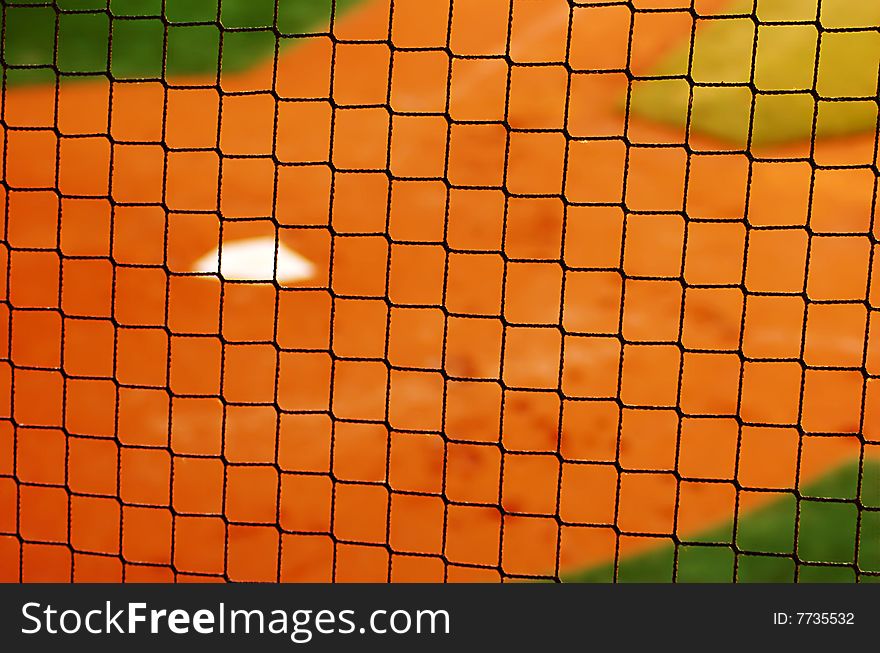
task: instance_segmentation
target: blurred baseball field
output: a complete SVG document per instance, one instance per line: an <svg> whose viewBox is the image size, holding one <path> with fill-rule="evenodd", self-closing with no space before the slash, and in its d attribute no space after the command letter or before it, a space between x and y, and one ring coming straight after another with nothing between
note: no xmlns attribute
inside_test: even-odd
<svg viewBox="0 0 880 653"><path fill-rule="evenodd" d="M536 0L286 0L3 2L2 199L4 203L0 391L0 575L4 580L493 581L505 580L741 582L876 581L880 576L880 293L877 203L880 6L843 0L634 0L630 3ZM265 241L277 271L287 251L311 263L310 279L224 274L233 244Z"/></svg>

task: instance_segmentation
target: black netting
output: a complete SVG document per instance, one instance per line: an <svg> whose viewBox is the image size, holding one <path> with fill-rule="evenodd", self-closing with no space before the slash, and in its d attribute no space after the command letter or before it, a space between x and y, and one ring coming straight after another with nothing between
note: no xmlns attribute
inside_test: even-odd
<svg viewBox="0 0 880 653"><path fill-rule="evenodd" d="M4 2L0 191L4 202L0 454L0 578L13 581L499 581L531 579L589 581L876 581L880 572L880 379L877 191L880 10L845 0L357 0Z"/></svg>

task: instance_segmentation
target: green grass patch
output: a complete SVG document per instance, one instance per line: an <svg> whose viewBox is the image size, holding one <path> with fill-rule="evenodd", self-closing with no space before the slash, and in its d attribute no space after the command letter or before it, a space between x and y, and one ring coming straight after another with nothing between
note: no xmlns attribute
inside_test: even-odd
<svg viewBox="0 0 880 653"><path fill-rule="evenodd" d="M167 0L163 11L163 0L110 0L108 9L108 0L59 0L57 7L37 6L40 0L18 0L23 6L6 7L0 18L5 31L2 52L2 63L9 85L52 82L59 74L111 75L118 79L158 79L164 75L211 73L243 70L272 55L278 42L284 47L300 40L289 36L326 31L334 0L287 0L277 3L273 0ZM362 0L335 0L337 14ZM163 19L168 22L167 35Z"/></svg>
<svg viewBox="0 0 880 653"><path fill-rule="evenodd" d="M677 566L674 547L670 542L642 554L622 559L619 564L618 581L627 582L733 582L736 562L736 579L740 582L793 582L795 578L795 554L802 563L798 572L799 582L853 582L857 577L852 565L855 561L858 542L858 568L865 572L880 572L880 511L872 510L880 504L880 462L866 461L863 468L860 498L863 510L854 502L858 492L859 468L857 464L848 464L800 490L801 497L799 518L795 494L783 493L767 506L741 516L736 526L735 541L740 553L736 561L733 548L723 543L732 541L733 523L728 523L688 538L687 543L679 546ZM613 578L613 564L605 564L568 575L564 580L571 582L610 582ZM876 580L869 576L860 576L858 580Z"/></svg>
<svg viewBox="0 0 880 653"><path fill-rule="evenodd" d="M722 139L738 149L747 147L750 124L753 144L763 145L809 139L816 121L816 135L824 138L874 130L877 122L876 96L880 55L880 3L845 0L823 0L820 13L816 0L757 0L756 14L760 21L775 21L783 24L757 25L750 19L736 16L752 12L753 0L737 0L728 7L729 14L698 21L689 68L694 84L690 122L692 131ZM634 90L630 103L635 114L655 121L682 126L688 123L689 89L687 83L655 83L648 89ZM651 75L661 76L681 75L687 70L692 49L685 43L661 61ZM821 39L815 24L799 24L795 21L816 21L817 14L822 28L853 28L862 31L838 32L823 31ZM823 99L817 102L811 94L814 88ZM753 92L748 84L753 83L757 93Z"/></svg>

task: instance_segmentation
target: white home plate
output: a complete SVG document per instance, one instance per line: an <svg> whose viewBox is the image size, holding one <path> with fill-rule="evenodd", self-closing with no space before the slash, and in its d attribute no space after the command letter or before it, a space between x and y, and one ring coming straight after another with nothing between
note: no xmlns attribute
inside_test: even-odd
<svg viewBox="0 0 880 653"><path fill-rule="evenodd" d="M314 264L272 237L261 237L225 243L199 259L194 265L193 272L218 275L225 280L258 281L276 281L280 283L291 283L308 279L314 275Z"/></svg>

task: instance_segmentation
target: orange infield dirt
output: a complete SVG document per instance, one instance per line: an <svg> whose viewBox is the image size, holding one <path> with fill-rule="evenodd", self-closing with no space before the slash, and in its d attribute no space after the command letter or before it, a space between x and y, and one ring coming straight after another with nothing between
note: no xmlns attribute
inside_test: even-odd
<svg viewBox="0 0 880 653"><path fill-rule="evenodd" d="M690 135L690 166L680 131L623 116L627 77L618 72L572 74L568 106L566 69L559 65L512 67L508 125L503 126L508 65L503 59L508 23L508 0L456 3L450 40L454 63L442 52L395 51L390 96L394 117L377 107L389 98L389 48L379 44L340 44L333 69L334 131L331 148L331 114L329 96L332 47L326 36L306 40L277 59L277 104L269 93L274 65L221 80L224 90L257 92L221 97L217 91L151 83L71 84L53 88L12 89L5 96L8 271L9 363L2 366L5 421L0 436L0 523L0 543L0 577L27 580L196 580L225 575L232 580L498 580L503 575L550 575L613 559L618 538L622 553L715 525L848 459L858 458L862 432L869 452L880 442L880 382L862 376L880 371L879 323L878 256L871 257L873 175L866 169L818 170L809 206L811 172L808 142L760 153L782 160L753 164L742 154L700 154L725 145ZM278 290L271 284L229 283L186 273L219 243L277 231L280 240L316 264L317 278ZM384 0L346 16L335 28L342 39L392 39L397 47L442 47L446 41L447 0L398 0L392 22ZM625 7L576 6L570 62L574 70L626 68L630 13ZM568 1L515 2L510 51L514 63L558 62L565 57ZM641 14L633 34L630 69L641 74L691 30L690 14ZM819 164L874 161L874 137L815 143Z"/></svg>

